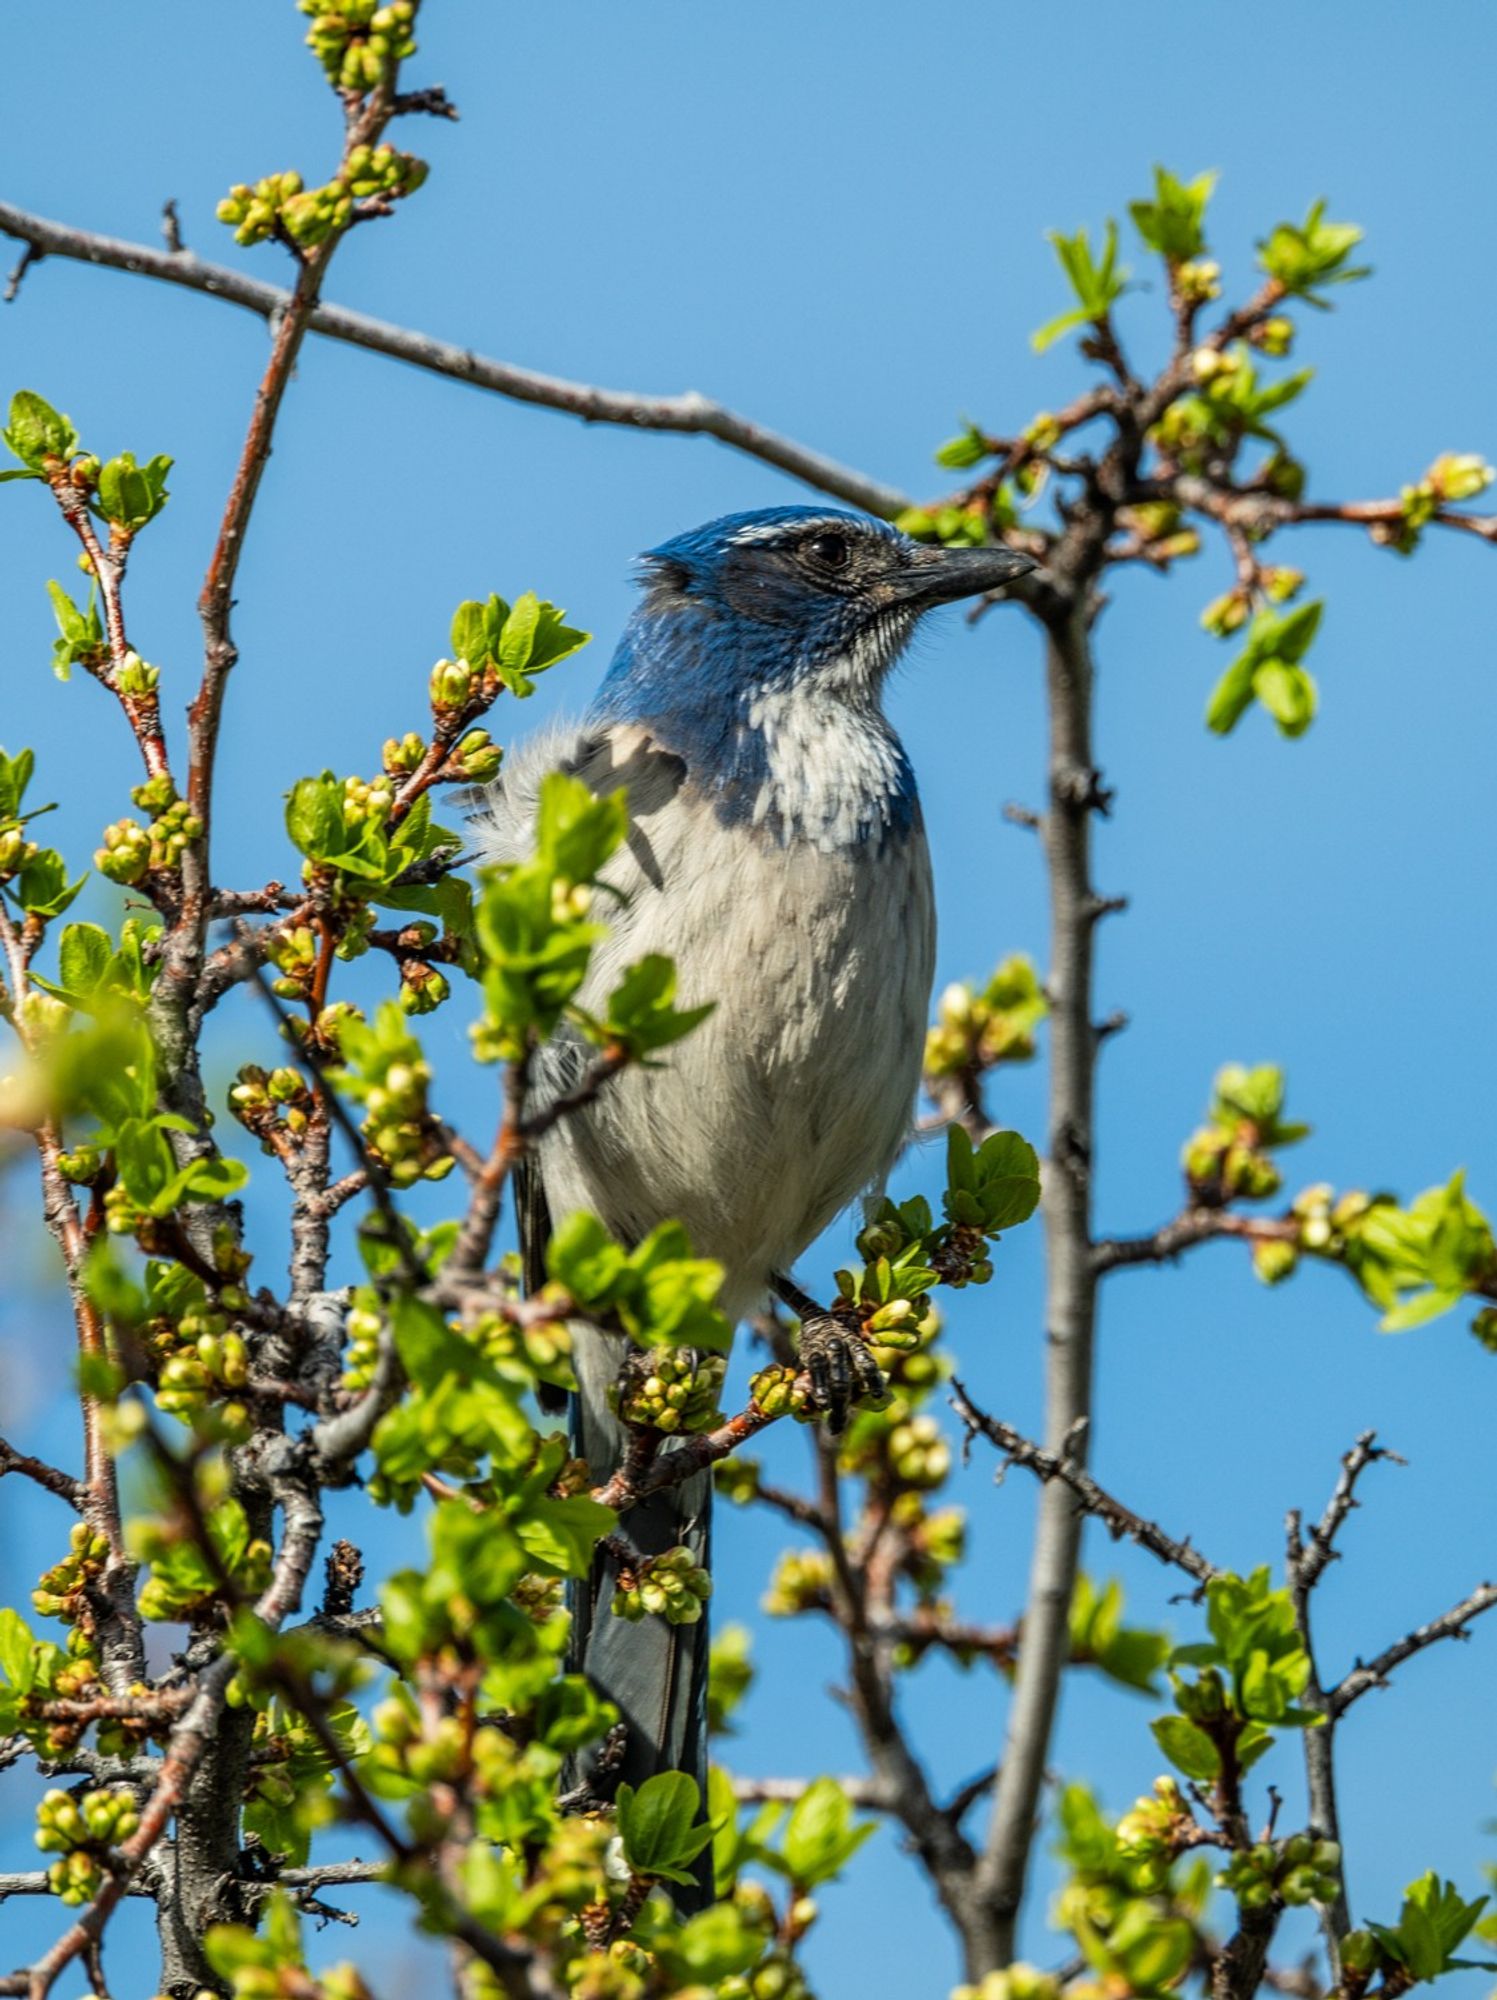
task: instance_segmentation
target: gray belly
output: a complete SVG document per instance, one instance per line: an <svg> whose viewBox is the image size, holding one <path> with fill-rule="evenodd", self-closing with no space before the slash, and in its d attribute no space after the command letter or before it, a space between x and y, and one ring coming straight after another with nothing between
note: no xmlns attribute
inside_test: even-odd
<svg viewBox="0 0 1497 2000"><path fill-rule="evenodd" d="M910 1129L933 971L934 921L927 849L919 826L881 851L825 853L808 846L781 847L720 825L711 813L680 798L647 819L615 879L630 901L594 968L583 1001L607 991L625 966L649 951L665 952L678 963L680 1005L716 1000L716 1011L684 1041L663 1053L661 1069L627 1071L545 1141L542 1163L552 1215L589 1207L627 1241L672 1216L686 1223L697 1251L725 1265L724 1307L739 1316L858 1192L881 1182Z"/></svg>

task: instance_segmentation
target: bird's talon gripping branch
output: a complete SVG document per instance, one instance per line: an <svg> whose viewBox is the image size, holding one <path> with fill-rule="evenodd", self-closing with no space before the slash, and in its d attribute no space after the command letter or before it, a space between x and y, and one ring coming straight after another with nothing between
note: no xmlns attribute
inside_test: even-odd
<svg viewBox="0 0 1497 2000"><path fill-rule="evenodd" d="M826 1414L828 1431L835 1437L843 1431L850 1406L865 1400L887 1396L887 1383L859 1328L829 1312L818 1311L803 1317L799 1340L799 1359L810 1379L814 1407Z"/></svg>

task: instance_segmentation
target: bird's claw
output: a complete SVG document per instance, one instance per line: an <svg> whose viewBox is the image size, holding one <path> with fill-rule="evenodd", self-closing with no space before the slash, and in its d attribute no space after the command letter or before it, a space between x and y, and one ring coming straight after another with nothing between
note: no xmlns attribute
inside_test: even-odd
<svg viewBox="0 0 1497 2000"><path fill-rule="evenodd" d="M826 1415L828 1431L836 1437L844 1430L850 1405L867 1399L883 1397L887 1392L887 1383L860 1330L826 1311L803 1318L799 1338L799 1360L810 1381L812 1404Z"/></svg>

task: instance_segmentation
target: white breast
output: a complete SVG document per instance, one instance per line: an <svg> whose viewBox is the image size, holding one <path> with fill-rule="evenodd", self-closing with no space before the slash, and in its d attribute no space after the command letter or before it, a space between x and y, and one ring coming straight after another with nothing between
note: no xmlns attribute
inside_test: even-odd
<svg viewBox="0 0 1497 2000"><path fill-rule="evenodd" d="M725 1307L740 1315L858 1192L882 1180L909 1131L935 956L933 904L926 843L919 825L882 847L823 848L805 840L782 846L743 826L725 827L684 781L679 761L655 749L642 731L615 733L582 774L597 789L628 782L632 837L608 877L629 899L590 974L583 1005L607 992L626 966L648 952L666 952L678 963L680 1005L714 999L717 1009L690 1037L664 1053L662 1069L628 1071L546 1140L541 1161L553 1217L588 1207L628 1241L670 1216L685 1221L697 1249L726 1266Z"/></svg>

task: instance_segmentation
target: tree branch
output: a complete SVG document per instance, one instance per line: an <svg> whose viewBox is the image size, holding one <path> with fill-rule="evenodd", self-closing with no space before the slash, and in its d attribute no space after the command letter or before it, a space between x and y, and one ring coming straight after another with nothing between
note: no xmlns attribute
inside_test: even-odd
<svg viewBox="0 0 1497 2000"><path fill-rule="evenodd" d="M1469 1637L1468 1626L1474 1619L1497 1606L1497 1584L1483 1583L1464 1599L1439 1616L1403 1636L1367 1663L1358 1662L1329 1695L1330 1714L1338 1719L1348 1707L1372 1688L1387 1686L1390 1673L1404 1661L1438 1641L1449 1638L1462 1639Z"/></svg>
<svg viewBox="0 0 1497 2000"><path fill-rule="evenodd" d="M743 454L773 466L814 489L881 517L891 518L914 504L908 495L753 422L695 391L663 396L603 388L529 370L350 309L317 302L307 315L304 330L383 354L434 373L465 382L508 399L556 410L587 421L643 430L711 436ZM153 278L245 308L275 325L292 307L297 295L184 252L175 253L74 228L0 202L0 231L31 247L34 257L53 255Z"/></svg>
<svg viewBox="0 0 1497 2000"><path fill-rule="evenodd" d="M1222 1573L1185 1540L1176 1540L1155 1523L1133 1512L1103 1488L1067 1453L1054 1453L1029 1440L1012 1427L980 1410L971 1400L963 1384L954 1377L951 1403L971 1434L981 1434L1004 1454L1007 1461L1033 1471L1042 1483L1058 1482L1073 1495L1077 1512L1096 1516L1107 1526L1114 1539L1128 1538L1162 1561L1182 1570L1202 1587Z"/></svg>

